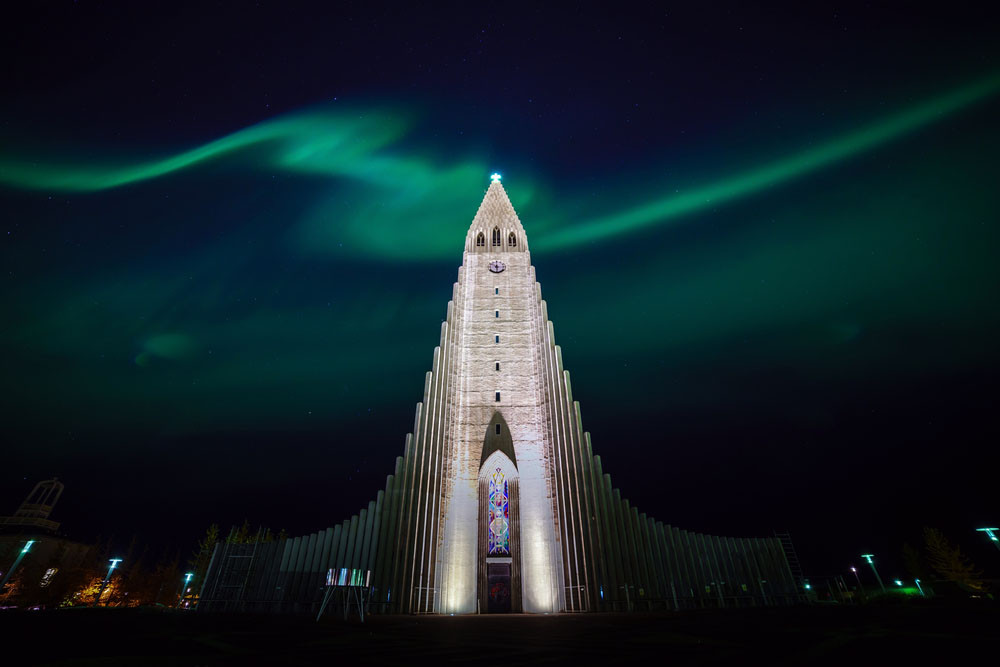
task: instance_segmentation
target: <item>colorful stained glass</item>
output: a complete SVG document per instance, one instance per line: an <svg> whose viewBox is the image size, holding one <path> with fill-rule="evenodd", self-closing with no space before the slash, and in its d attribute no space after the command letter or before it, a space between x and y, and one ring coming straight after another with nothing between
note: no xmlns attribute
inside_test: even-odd
<svg viewBox="0 0 1000 667"><path fill-rule="evenodd" d="M508 487L504 474L500 468L496 469L489 482L489 506L488 525L489 529L488 544L488 556L505 556L510 555L509 514Z"/></svg>

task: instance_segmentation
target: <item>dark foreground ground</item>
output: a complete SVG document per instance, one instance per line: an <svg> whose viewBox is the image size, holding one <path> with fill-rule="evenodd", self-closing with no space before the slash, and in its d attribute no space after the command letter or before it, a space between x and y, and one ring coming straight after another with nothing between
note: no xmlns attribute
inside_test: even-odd
<svg viewBox="0 0 1000 667"><path fill-rule="evenodd" d="M501 666L571 664L799 664L878 665L971 664L972 659L995 665L1000 652L1000 609L996 605L968 606L909 604L880 607L820 607L692 612L674 614L429 617L369 617L364 624L326 618L320 623L301 617L217 615L151 610L81 609L26 612L0 612L3 665L165 665L472 664Z"/></svg>

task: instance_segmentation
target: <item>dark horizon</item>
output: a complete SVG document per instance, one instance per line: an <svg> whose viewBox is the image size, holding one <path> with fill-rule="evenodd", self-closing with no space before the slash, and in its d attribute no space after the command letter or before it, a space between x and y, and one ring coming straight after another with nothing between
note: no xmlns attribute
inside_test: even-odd
<svg viewBox="0 0 1000 667"><path fill-rule="evenodd" d="M311 8L93 4L82 2L21 7L3 29L5 106L0 115L0 196L4 201L3 418L8 436L0 476L0 514L11 514L36 482L57 475L67 486L52 518L77 539L141 537L156 549L188 556L209 523L262 525L297 536L336 524L374 498L403 448L460 263L464 235L495 169L522 221L583 420L613 481L640 511L687 530L737 536L791 532L807 575L845 574L864 551L877 554L884 579L904 575L900 546L919 543L921 526L939 527L994 578L997 553L974 528L996 524L998 317L997 241L1000 55L989 10L976 4L921 16L914 7L687 7L568 14L545 8L427 14L415 8Z"/></svg>

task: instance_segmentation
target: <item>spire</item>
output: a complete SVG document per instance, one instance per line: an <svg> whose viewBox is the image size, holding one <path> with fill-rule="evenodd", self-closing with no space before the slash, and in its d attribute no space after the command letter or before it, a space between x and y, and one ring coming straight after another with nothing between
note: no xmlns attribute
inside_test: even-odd
<svg viewBox="0 0 1000 667"><path fill-rule="evenodd" d="M473 251L477 248L476 239L480 233L485 239L485 246L477 246L482 250L490 251L496 249L493 243L493 235L495 228L501 231L501 248L505 251L527 251L527 243L524 229L500 180L500 174L494 173L491 177L491 182L472 222L467 237L467 250ZM510 242L510 236L513 232L515 238L513 246Z"/></svg>

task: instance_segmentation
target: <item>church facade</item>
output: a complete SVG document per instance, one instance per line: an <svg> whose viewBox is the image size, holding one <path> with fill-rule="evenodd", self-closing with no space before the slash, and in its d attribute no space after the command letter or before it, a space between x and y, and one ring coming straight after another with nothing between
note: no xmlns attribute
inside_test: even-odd
<svg viewBox="0 0 1000 667"><path fill-rule="evenodd" d="M202 591L202 609L305 610L315 609L328 575L347 571L367 589L372 610L393 613L435 613L552 612L788 604L799 600L800 591L779 538L723 538L692 533L658 522L630 505L613 486L585 431L530 257L527 235L498 177L494 177L466 235L463 258L424 389L404 451L377 497L348 521L313 535L263 544L218 546Z"/></svg>

